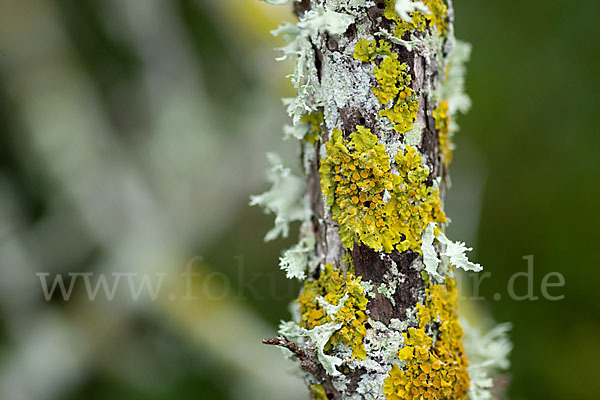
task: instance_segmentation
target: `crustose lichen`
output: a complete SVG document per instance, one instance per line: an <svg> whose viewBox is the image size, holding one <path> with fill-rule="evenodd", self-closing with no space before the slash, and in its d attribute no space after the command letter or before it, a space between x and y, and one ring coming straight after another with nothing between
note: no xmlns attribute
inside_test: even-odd
<svg viewBox="0 0 600 400"><path fill-rule="evenodd" d="M445 222L446 218L442 210L438 190L427 185L429 171L422 163L421 157L414 147L406 146L405 152L399 152L394 160L398 173L391 173L389 156L385 152L385 147L378 142L378 138L368 129L357 125L357 131L350 133L350 141L344 141L341 130L333 130L331 139L326 143L328 156L322 160L320 171L322 190L332 211L334 221L339 222L340 236L345 247L352 249L355 241L363 243L376 251L382 250L389 253L394 249L401 251L411 250L420 253L422 232L429 222Z"/></svg>

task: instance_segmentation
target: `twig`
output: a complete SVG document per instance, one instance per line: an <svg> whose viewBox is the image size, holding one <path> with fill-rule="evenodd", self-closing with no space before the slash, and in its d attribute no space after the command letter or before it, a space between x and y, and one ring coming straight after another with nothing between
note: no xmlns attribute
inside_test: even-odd
<svg viewBox="0 0 600 400"><path fill-rule="evenodd" d="M304 360L306 357L306 353L301 349L299 347L296 343L291 341L282 335L277 335L276 338L266 338L262 340L262 344L273 345L278 346L286 348L292 352L299 360Z"/></svg>

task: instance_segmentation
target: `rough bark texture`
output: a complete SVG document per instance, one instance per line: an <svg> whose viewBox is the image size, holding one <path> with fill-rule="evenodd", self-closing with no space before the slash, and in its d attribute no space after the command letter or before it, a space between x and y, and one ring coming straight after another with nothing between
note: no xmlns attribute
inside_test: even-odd
<svg viewBox="0 0 600 400"><path fill-rule="evenodd" d="M375 298L370 300L368 304L371 319L389 325L392 318L405 320L407 310L414 309L419 299L424 296L424 284L419 271L411 266L413 262L419 255L411 251L401 253L394 249L389 255L378 252L360 243L355 243L350 255L356 274L376 287L398 278L390 273L392 260L396 263L399 273L405 276L404 282L398 284L393 295L395 305L383 293L376 293ZM391 44L393 52L397 53L399 61L407 64L412 78L412 88L419 96L418 122L423 126L421 143L418 147L432 169L429 179L429 184L443 173L438 140L438 135L432 115L435 105L428 100L429 93L424 88L434 88L439 70L427 70L426 65L433 65L435 61L414 50L410 51L400 44ZM356 24L369 24L369 33L374 34L384 29L392 32L391 22L383 17L384 8L379 1L375 6L369 7L363 15L358 17L356 22L350 25L344 35L347 40L346 48L342 47L337 39L325 31L320 37L321 42L314 43L316 68L321 82L327 79L323 74L334 73L340 69L328 70L322 66L327 63L344 63L348 76L361 75L363 67L356 64L354 59L348 55L353 53L357 35ZM307 179L313 214L313 227L317 237L317 253L319 258L335 265L341 265L346 252L340 240L337 223L333 222L331 212L323 216L323 198L319 175L320 159L318 152L312 163L312 167ZM339 115L335 120L334 126L326 126L324 134L318 146L330 139L328 132L340 126L346 139L355 130L357 125L366 126L381 139L386 136L377 122L378 115L372 109L365 109L365 104L358 98L349 98L345 105L336 110ZM317 374L317 381L323 385L329 399L341 399L345 397L336 390L331 382L332 377L326 374ZM357 369L347 377L349 394L354 391L365 370ZM311 8L311 1L305 0L295 4L295 12L300 17ZM402 135L397 135L389 141L403 141ZM326 123L331 120L328 116L328 110L324 110ZM348 79L351 84L355 79Z"/></svg>
<svg viewBox="0 0 600 400"><path fill-rule="evenodd" d="M291 43L283 50L298 62L292 79L299 96L288 102L290 114L294 119L293 135L301 141L305 180L306 203L310 209L295 254L302 254L301 262L281 261L289 276L306 280L297 302L299 309L296 321L282 325L281 336L266 342L288 348L299 361L315 399L466 399L470 383L456 310L456 287L452 278L454 267L478 271L481 267L455 255L465 248L448 240L441 231L446 220L442 207L454 125L449 122L462 106L462 65L456 67L452 53L454 46L452 5L447 0L425 0L425 10L410 0L347 0L301 0L292 3L300 23L279 29Z"/></svg>

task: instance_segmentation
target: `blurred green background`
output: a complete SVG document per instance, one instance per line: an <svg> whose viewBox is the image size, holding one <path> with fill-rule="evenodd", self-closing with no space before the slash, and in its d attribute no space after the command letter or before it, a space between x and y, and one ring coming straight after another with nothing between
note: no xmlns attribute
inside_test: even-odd
<svg viewBox="0 0 600 400"><path fill-rule="evenodd" d="M265 190L266 151L277 151L293 168L298 145L282 141L281 126L288 121L279 99L292 93L285 77L292 65L276 62L273 47L283 44L267 32L292 17L288 7L269 6L257 0L0 0L0 400L140 399L303 399L308 394L278 350L260 345L260 338L273 335L279 320L289 318L287 306L299 288L277 271L280 252L294 243L295 225L289 238L264 244L262 238L274 218L248 206L248 196ZM453 186L447 198L447 214L454 220L448 234L475 247L472 257L493 274L481 283L477 305L496 320L514 323L510 399L600 399L600 302L597 297L600 274L595 247L598 227L600 78L596 43L600 37L598 1L539 0L492 2L455 0L457 38L474 44L466 85L474 106L461 120L452 172ZM45 301L38 272L53 276L77 272L110 275L114 273L167 274L158 299L132 299L121 285L113 300L88 300L84 283L77 282L69 302L56 295ZM527 269L526 255L534 256L533 288L538 301L516 301L507 295L510 275ZM545 274L556 271L565 276L565 287L550 289L550 294L566 296L560 302L543 299L539 290ZM189 266L197 274L190 287L181 275ZM527 292L525 279L516 280L516 294Z"/></svg>

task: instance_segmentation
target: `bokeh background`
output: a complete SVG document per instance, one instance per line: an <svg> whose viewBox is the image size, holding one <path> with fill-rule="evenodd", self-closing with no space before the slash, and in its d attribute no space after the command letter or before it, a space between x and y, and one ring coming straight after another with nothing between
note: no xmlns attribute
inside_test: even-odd
<svg viewBox="0 0 600 400"><path fill-rule="evenodd" d="M288 6L270 6L255 0L0 0L0 400L144 399L304 399L308 394L278 350L261 345L260 338L274 335L279 320L288 318L288 304L298 291L298 283L285 280L277 265L281 251L294 243L298 226L293 224L290 237L263 244L263 235L273 225L273 217L248 206L248 196L267 189L265 152L278 152L291 168L296 168L297 144L282 141L282 125L288 122L279 98L293 94L285 77L292 65L276 62L273 48L283 43L268 33L284 19L293 20ZM600 76L597 51L600 5L598 1L542 0L498 2L455 0L457 37L474 44L466 85L474 106L461 120L452 172L454 186L448 195L447 214L454 220L448 234L475 247L472 256L493 275L481 282L476 308L483 311L481 319L513 322L510 399L600 399L600 320L598 238ZM42 271L52 277L76 272L92 274L135 273L152 277L167 274L157 298L132 299L123 280L111 302L101 294L91 302L81 280L76 282L69 302L56 295L46 302L38 275ZM509 276L527 269L526 255L534 255L533 289L538 301L516 301L507 295ZM543 300L540 289L544 275L556 271L565 277L565 287L549 289L552 295L565 295L562 301ZM179 275L189 267L196 273L191 286ZM525 294L528 282L518 278L515 292Z"/></svg>

